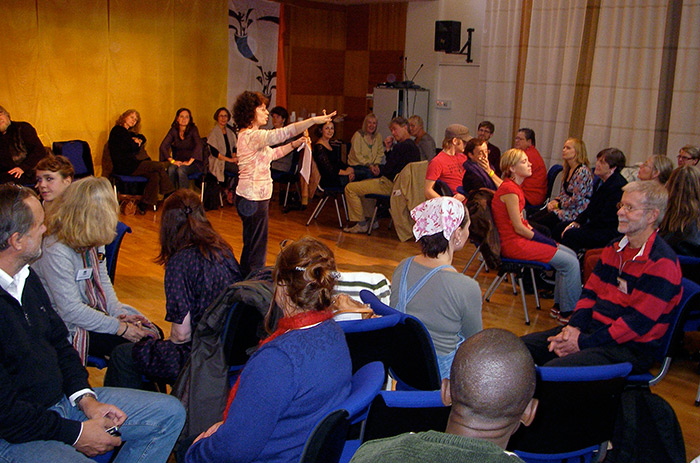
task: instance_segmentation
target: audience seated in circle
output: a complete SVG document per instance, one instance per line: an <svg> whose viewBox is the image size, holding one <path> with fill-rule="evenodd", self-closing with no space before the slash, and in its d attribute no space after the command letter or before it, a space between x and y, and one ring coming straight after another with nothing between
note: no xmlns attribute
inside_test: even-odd
<svg viewBox="0 0 700 463"><path fill-rule="evenodd" d="M104 386L142 388L142 374L152 380L164 380L170 384L174 383L190 354L193 334L204 312L228 286L241 280L240 269L230 246L212 227L206 216L201 202L197 194L191 190L179 189L165 201L161 215L160 240L161 249L157 261L165 266L166 320L171 322L170 339L163 340L147 337L134 344L122 344L113 350L104 382Z"/></svg>
<svg viewBox="0 0 700 463"><path fill-rule="evenodd" d="M408 126L409 134L414 137L414 141L420 152L420 160L425 160L430 161L436 156L436 144L433 138L425 131L422 118L417 115L413 115L408 118Z"/></svg>
<svg viewBox="0 0 700 463"><path fill-rule="evenodd" d="M121 445L117 461L166 461L186 419L183 406L176 398L162 394L113 388L90 388L88 374L75 350L69 342L66 326L55 312L39 278L28 266L41 255L42 234L46 230L43 210L34 192L29 189L12 185L0 185L0 222L4 225L0 231L0 302L3 319L0 329L0 350L2 354L0 376L3 392L0 402L0 461L45 461L55 463L91 462L90 457L107 452ZM114 427L121 433L121 438L105 431Z"/></svg>
<svg viewBox="0 0 700 463"><path fill-rule="evenodd" d="M109 278L104 257L104 246L114 240L118 219L119 208L110 182L106 178L87 177L71 184L66 190L58 203L47 210L46 225L47 229L40 258L31 265L38 275L50 298L52 305L68 328L70 339L84 364L88 355L104 358L109 356L114 348L119 344L138 341L145 337L159 337L159 330L136 309L120 302L116 295Z"/></svg>
<svg viewBox="0 0 700 463"><path fill-rule="evenodd" d="M514 148L524 151L532 166L532 173L528 178L523 181L522 188L528 208L542 205L546 199L547 187L547 170L541 155L536 147L536 138L534 130L527 128L520 128L514 138ZM501 167L503 178L508 177Z"/></svg>
<svg viewBox="0 0 700 463"><path fill-rule="evenodd" d="M9 113L4 107L0 106L0 184L9 182L24 185L33 185L35 181L35 166L46 154L46 149L40 140L34 127L27 122L13 121Z"/></svg>
<svg viewBox="0 0 700 463"><path fill-rule="evenodd" d="M362 445L352 458L351 463L420 463L425 462L444 463L461 462L472 463L493 462L497 463L522 462L516 455L505 450L511 436L522 424L526 426L533 421L539 401L533 398L536 383L535 368L532 358L523 344L513 333L500 329L487 329L472 336L459 347L453 363L450 378L443 380L441 391L444 404L452 407L445 432L430 431L418 433L408 433L393 437L369 441Z"/></svg>
<svg viewBox="0 0 700 463"><path fill-rule="evenodd" d="M562 231L588 207L593 191L593 175L588 165L588 157L585 143L581 140L576 138L568 138L562 150L563 168L561 188L559 194L546 205L546 209L536 212L527 218L531 224L539 224L548 228L554 240L560 241Z"/></svg>
<svg viewBox="0 0 700 463"><path fill-rule="evenodd" d="M321 188L344 188L347 184L355 179L354 169L341 161L339 151L333 149L332 140L335 133L335 125L332 120L316 128L316 136L319 138L313 147L313 158L319 170L321 177L320 182Z"/></svg>
<svg viewBox="0 0 700 463"><path fill-rule="evenodd" d="M246 364L238 380L231 390L224 418L198 437L186 455L187 463L219 461L298 462L308 436L316 424L348 397L351 387L351 360L343 332L333 319L330 307L338 275L332 250L315 238L305 237L284 247L278 256L273 272L275 302L266 320L269 335ZM273 311L282 316L276 327L269 326L274 316Z"/></svg>
<svg viewBox="0 0 700 463"><path fill-rule="evenodd" d="M455 198L439 197L423 202L410 212L415 222L413 234L421 246L422 253L403 260L395 270L392 277L391 306L402 312L415 316L426 326L435 346L441 378L449 377L450 369L455 353L461 342L483 328L481 314L481 291L475 280L457 271L452 265L454 253L464 248L469 235L469 216L463 204Z"/></svg>
<svg viewBox="0 0 700 463"><path fill-rule="evenodd" d="M665 185L669 178L673 170L673 164L665 155L652 155L640 167L638 173L638 179L643 181L652 180L658 181L661 185Z"/></svg>
<svg viewBox="0 0 700 463"><path fill-rule="evenodd" d="M627 182L621 174L621 170L625 167L626 160L623 152L616 148L608 148L599 152L596 157L595 176L593 191L589 205L574 221L568 224L562 233L561 243L578 253L584 249L600 248L605 246L612 240L619 236L617 214L617 204L622 196L622 188Z"/></svg>
<svg viewBox="0 0 700 463"><path fill-rule="evenodd" d="M198 129L193 120L191 112L188 108L179 108L170 129L161 143L159 151L161 162L169 162L167 169L168 176L176 189L189 187L189 175L202 172L203 166L203 144Z"/></svg>
<svg viewBox="0 0 700 463"><path fill-rule="evenodd" d="M464 162L463 166L465 170L462 181L462 185L465 195L469 196L473 191L483 188L491 190L495 192L502 183L501 174L497 174L494 166L491 165L488 157L489 153L487 142L481 138L472 138L465 144L465 153L468 159ZM500 161L500 152L499 154L499 163Z"/></svg>
<svg viewBox="0 0 700 463"><path fill-rule="evenodd" d="M555 310L551 315L565 319L572 312L581 292L581 278L578 260L575 253L570 249L543 235L532 227L522 216L526 201L521 186L525 178L531 176L532 168L527 156L521 149L510 149L501 156L501 169L505 179L496 192L492 201L492 211L495 224L500 236L502 257L541 262L550 264L556 271L554 298L555 307L559 307L560 313Z"/></svg>
<svg viewBox="0 0 700 463"><path fill-rule="evenodd" d="M457 124L452 124L447 127L445 131L445 136L442 143L442 151L432 158L429 163L426 175L424 190L426 199L436 198L441 195L434 188L437 181L443 182L450 188L452 195L462 202L467 198L457 192L457 187L461 186L465 171L463 164L468 160L464 153L465 145L471 138L469 131L465 126Z"/></svg>
<svg viewBox="0 0 700 463"><path fill-rule="evenodd" d="M653 363L662 338L668 328L671 313L681 299L681 272L676 255L669 245L658 235L657 228L664 218L668 196L666 189L656 182L637 181L625 186L618 215L619 222L618 229L624 236L603 249L600 260L586 284L574 312L566 326L524 336L524 340L538 365L561 366L599 365L627 362L632 363L634 375L646 372Z"/></svg>
<svg viewBox="0 0 700 463"><path fill-rule="evenodd" d="M133 109L129 109L120 115L110 133L108 141L109 154L112 162L114 174L146 177L147 181L142 198L138 205L139 213L144 214L147 209L152 209L157 202L159 192L163 195L168 195L174 191L174 186L167 174L165 163L152 161L145 150L146 138L140 132L140 124L141 120L139 112Z"/></svg>
<svg viewBox="0 0 700 463"><path fill-rule="evenodd" d="M386 163L371 170L374 178L349 183L345 188L345 194L347 203L349 220L356 225L346 227L343 231L347 233L367 233L369 226L369 220L373 213L375 200L365 198L365 195L372 194L391 195L394 179L408 163L420 161L420 151L410 136L408 130L408 121L402 117L394 117L389 125L392 135L384 140L385 147Z"/></svg>
<svg viewBox="0 0 700 463"><path fill-rule="evenodd" d="M377 129L377 118L372 112L365 116L361 129L354 133L351 139L351 146L348 156L348 162L349 166L353 167L355 175L357 181L375 177L374 171L378 171L380 165L385 163L383 140L381 134Z"/></svg>
<svg viewBox="0 0 700 463"><path fill-rule="evenodd" d="M36 187L41 197L45 209L56 200L59 199L74 179L75 171L70 161L65 157L60 155L56 156L52 155L48 155L40 160L36 166Z"/></svg>
<svg viewBox="0 0 700 463"><path fill-rule="evenodd" d="M224 184L223 193L231 205L233 202L233 193L235 189L231 189L225 184L226 180L224 172L228 172L236 177L238 174L238 170L236 150L236 137L234 129L230 124L231 120L231 114L226 107L221 107L216 110L213 117L216 123L207 137L207 145L209 146L210 154L208 162L208 170L216 179L219 184Z"/></svg>

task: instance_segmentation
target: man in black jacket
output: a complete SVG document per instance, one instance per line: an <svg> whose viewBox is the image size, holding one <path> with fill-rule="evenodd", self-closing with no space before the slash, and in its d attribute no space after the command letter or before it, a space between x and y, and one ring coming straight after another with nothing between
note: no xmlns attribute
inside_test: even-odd
<svg viewBox="0 0 700 463"><path fill-rule="evenodd" d="M392 135L384 140L386 160L384 165L371 167L372 173L375 178L349 183L345 188L345 194L350 222L357 222L353 227L348 226L342 231L350 233L367 233L369 226L369 221L375 204L374 200L364 198L368 194L374 194L391 195L394 179L408 163L420 161L420 151L411 137L408 130L408 121L402 117L396 117L391 120L389 127Z"/></svg>
<svg viewBox="0 0 700 463"><path fill-rule="evenodd" d="M28 266L41 255L42 236L45 230L43 208L32 190L11 184L0 185L0 461L26 462L41 461L62 462L90 462L87 457L107 452L122 443L119 432L125 438L115 462L143 461L164 462L168 457L183 425L185 416L183 407L175 398L161 394L114 388L90 388L88 375L72 345L68 341L68 332L62 321L52 308L50 301L37 275Z"/></svg>

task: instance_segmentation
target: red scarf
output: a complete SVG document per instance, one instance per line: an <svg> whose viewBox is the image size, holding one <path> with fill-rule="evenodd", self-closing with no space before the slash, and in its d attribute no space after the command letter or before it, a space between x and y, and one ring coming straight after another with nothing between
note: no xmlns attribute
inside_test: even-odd
<svg viewBox="0 0 700 463"><path fill-rule="evenodd" d="M333 314L331 310L305 312L289 317L285 317L279 320L277 329L268 337L259 343L259 348L271 341L291 330L298 329L320 323L332 318ZM236 395L242 373L242 371L229 394L225 410L223 416L225 422L230 407Z"/></svg>

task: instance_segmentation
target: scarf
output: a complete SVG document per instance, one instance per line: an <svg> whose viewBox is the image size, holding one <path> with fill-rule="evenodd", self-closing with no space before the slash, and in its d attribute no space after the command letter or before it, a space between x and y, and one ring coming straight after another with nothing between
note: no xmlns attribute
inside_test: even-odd
<svg viewBox="0 0 700 463"><path fill-rule="evenodd" d="M292 330L310 326L320 323L332 318L333 314L329 309L321 311L304 312L290 317L285 317L279 320L277 328L270 336L265 339L260 341L258 348L259 348L286 333ZM239 385L242 371L230 392L224 412L223 419L226 420L230 407L236 395Z"/></svg>
<svg viewBox="0 0 700 463"><path fill-rule="evenodd" d="M86 279L85 291L89 306L98 311L108 315L106 297L101 282L100 276L99 261L96 248L92 247L82 253L83 268L92 269L92 273L90 278ZM83 365L86 365L89 338L87 332L84 328L77 326L73 341L73 345L78 352Z"/></svg>

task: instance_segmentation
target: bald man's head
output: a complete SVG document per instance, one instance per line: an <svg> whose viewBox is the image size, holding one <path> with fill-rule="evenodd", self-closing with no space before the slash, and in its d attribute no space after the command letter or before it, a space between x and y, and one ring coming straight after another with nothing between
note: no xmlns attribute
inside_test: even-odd
<svg viewBox="0 0 700 463"><path fill-rule="evenodd" d="M503 329L487 329L472 336L459 347L452 364L450 380L450 389L453 407L464 407L466 413L480 419L500 421L519 420L533 396L536 382L535 366L532 357L523 342L513 334Z"/></svg>

